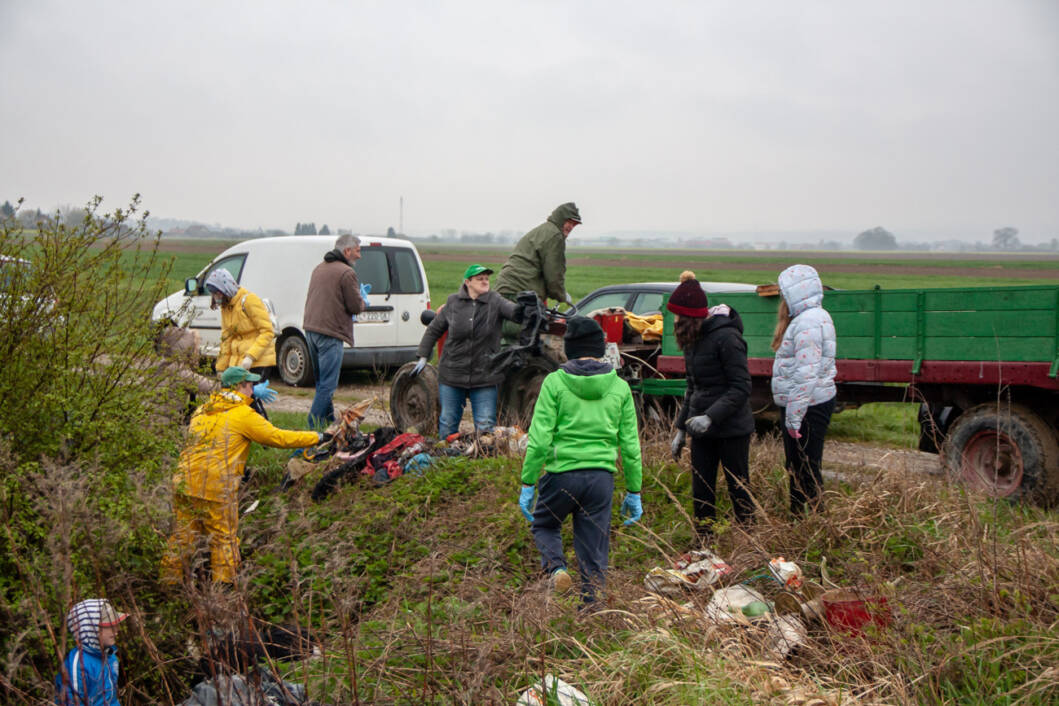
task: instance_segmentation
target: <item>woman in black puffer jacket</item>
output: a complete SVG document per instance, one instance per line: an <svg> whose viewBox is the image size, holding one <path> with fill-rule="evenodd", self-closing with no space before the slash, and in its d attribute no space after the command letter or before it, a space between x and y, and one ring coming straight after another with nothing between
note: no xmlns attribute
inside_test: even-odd
<svg viewBox="0 0 1059 706"><path fill-rule="evenodd" d="M472 264L465 271L463 284L457 293L450 295L424 333L417 351L419 358L412 374L418 374L426 364L432 348L443 334L448 334L438 366L440 404L439 438L443 439L458 431L466 401L471 401L473 419L476 431L482 433L491 431L496 424L498 388L504 374L493 369L490 358L499 350L502 320L521 321L521 312L515 302L509 301L490 289L489 278L493 271L479 264Z"/></svg>
<svg viewBox="0 0 1059 706"><path fill-rule="evenodd" d="M755 425L749 402L751 386L742 322L737 312L724 304L709 308L706 294L692 272L685 271L666 308L674 314L674 333L685 358L687 388L682 408L676 422L677 431L670 448L678 463L687 434L691 435L691 460L694 515L699 538L709 540L716 516L715 493L718 462L723 467L737 522L744 525L753 521L753 503L749 490L749 442Z"/></svg>

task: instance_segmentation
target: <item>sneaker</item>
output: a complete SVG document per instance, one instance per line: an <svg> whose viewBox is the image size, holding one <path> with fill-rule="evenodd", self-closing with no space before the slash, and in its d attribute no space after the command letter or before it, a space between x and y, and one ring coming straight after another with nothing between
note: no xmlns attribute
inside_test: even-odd
<svg viewBox="0 0 1059 706"><path fill-rule="evenodd" d="M572 587L572 579L568 572L563 568L559 568L552 573L550 581L553 592L557 594L564 594L570 591Z"/></svg>

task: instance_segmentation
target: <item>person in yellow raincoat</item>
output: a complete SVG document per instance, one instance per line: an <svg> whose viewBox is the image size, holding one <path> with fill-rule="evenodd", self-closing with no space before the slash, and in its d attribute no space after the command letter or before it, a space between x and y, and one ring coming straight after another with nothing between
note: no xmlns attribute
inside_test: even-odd
<svg viewBox="0 0 1059 706"><path fill-rule="evenodd" d="M222 325L220 348L215 367L218 373L232 366L239 366L261 375L265 368L276 365L275 344L275 333L269 313L259 296L237 284L231 274L223 268L218 268L208 275L205 286L213 298L213 305L220 305Z"/></svg>
<svg viewBox="0 0 1059 706"><path fill-rule="evenodd" d="M179 458L178 467L173 476L174 526L162 564L162 583L178 583L183 575L199 534L209 537L213 582L233 583L239 562L238 519L238 493L251 442L279 448L301 448L315 445L326 439L327 435L312 431L290 431L277 428L250 408L254 385L261 377L239 366L227 367L221 377L222 390L212 394L207 402L196 410L189 425L189 439Z"/></svg>

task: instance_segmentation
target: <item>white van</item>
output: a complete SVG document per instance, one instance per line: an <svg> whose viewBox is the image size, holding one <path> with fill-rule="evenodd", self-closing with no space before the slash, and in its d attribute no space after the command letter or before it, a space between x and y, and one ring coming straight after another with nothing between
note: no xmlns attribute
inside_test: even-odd
<svg viewBox="0 0 1059 706"><path fill-rule="evenodd" d="M174 293L155 305L151 320L173 322L200 331L203 355L215 358L219 351L221 323L220 310L210 310L211 298L203 287L209 273L218 268L226 268L238 283L259 296L272 315L276 336L277 364L280 377L289 385L307 386L313 384L313 372L301 326L307 290L313 268L322 262L324 254L335 247L336 236L282 236L247 240L225 250L200 272L185 282L185 290ZM355 264L358 280L371 285L368 308L356 317L354 328L355 347L344 346L343 368L381 368L401 365L416 358L415 351L424 331L419 315L429 305L429 291L424 267L414 244L401 238L361 237L361 258Z"/></svg>

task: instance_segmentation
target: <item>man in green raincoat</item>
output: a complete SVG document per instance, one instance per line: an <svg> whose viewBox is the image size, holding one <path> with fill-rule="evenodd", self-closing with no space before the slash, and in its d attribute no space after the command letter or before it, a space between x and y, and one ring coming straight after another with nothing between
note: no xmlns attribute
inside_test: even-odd
<svg viewBox="0 0 1059 706"><path fill-rule="evenodd" d="M575 226L582 222L579 212L573 201L558 206L544 223L531 230L523 236L500 271L496 281L496 291L513 302L520 291L535 291L542 300L552 299L572 305L572 299L565 288L565 276L566 266L565 249L566 239Z"/></svg>

